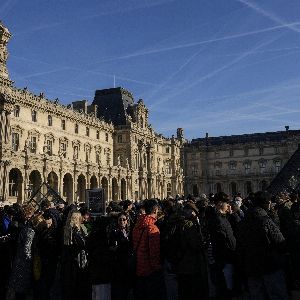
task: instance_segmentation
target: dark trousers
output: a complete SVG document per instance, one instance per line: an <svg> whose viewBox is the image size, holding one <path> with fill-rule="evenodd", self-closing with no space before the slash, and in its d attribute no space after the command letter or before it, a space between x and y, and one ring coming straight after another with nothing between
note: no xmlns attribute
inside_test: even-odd
<svg viewBox="0 0 300 300"><path fill-rule="evenodd" d="M203 278L203 276L200 272L195 274L180 274L177 276L178 280L178 300L189 300L202 299L204 300L208 299L208 285L207 278Z"/></svg>
<svg viewBox="0 0 300 300"><path fill-rule="evenodd" d="M155 272L148 276L142 277L138 277L137 276L136 283L134 290L134 299L137 300L164 300L165 298L165 287L163 274L160 270L159 272Z"/></svg>

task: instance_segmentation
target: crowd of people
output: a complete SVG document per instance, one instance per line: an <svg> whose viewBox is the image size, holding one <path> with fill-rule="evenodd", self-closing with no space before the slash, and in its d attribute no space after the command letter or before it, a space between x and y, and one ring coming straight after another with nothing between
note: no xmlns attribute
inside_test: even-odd
<svg viewBox="0 0 300 300"><path fill-rule="evenodd" d="M248 295L249 299L261 300L290 299L291 291L300 289L300 200L297 192L283 193L273 196L264 191L249 194L244 200L239 194L231 197L222 192L208 195L169 198L164 200L152 199L133 202L129 200L119 202L109 202L106 215L93 217L85 205L55 205L47 199L43 200L37 209L30 204L3 206L0 212L0 299L16 299L107 300L160 300L232 299L241 295Z"/></svg>

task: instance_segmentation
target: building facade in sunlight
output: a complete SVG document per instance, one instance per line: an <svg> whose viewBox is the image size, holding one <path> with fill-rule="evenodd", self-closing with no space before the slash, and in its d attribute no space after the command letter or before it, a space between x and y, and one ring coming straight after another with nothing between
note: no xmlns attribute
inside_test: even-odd
<svg viewBox="0 0 300 300"><path fill-rule="evenodd" d="M185 191L196 196L200 193L215 193L219 191L223 191L233 196L239 192L244 196L256 191L265 189L291 156L297 149L300 142L300 130L289 130L287 125L285 131L226 136L214 137L209 137L208 135L204 138L195 139L185 145L184 150Z"/></svg>
<svg viewBox="0 0 300 300"><path fill-rule="evenodd" d="M85 201L85 190L91 188L104 187L107 200L160 198L183 193L183 170L181 164L181 151L184 141L182 129L177 129L177 137L166 138L154 131L148 121L148 110L141 99L136 104L131 93L122 88L115 88L96 91L93 103L89 106L86 100L76 101L68 105L60 105L58 99L52 101L47 99L43 93L35 95L26 88L20 89L15 87L9 76L6 64L8 56L7 45L11 35L6 27L0 24L0 195L1 200L8 200L12 202L23 202L38 189L42 182L48 182L67 202Z"/></svg>

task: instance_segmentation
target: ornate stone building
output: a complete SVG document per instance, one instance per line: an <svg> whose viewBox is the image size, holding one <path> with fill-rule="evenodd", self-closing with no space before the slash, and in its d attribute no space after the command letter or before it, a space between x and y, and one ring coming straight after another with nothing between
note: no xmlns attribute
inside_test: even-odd
<svg viewBox="0 0 300 300"><path fill-rule="evenodd" d="M245 196L250 192L265 189L287 161L296 150L300 141L300 130L290 130L287 125L285 131L226 136L214 137L208 137L195 139L185 145L184 150L185 190L188 194L200 195L198 193L206 193L223 191L231 195L233 195L239 192Z"/></svg>
<svg viewBox="0 0 300 300"><path fill-rule="evenodd" d="M132 94L125 89L117 88L96 91L95 98L92 104L88 105L86 100L76 101L69 105L61 105L58 100L48 100L43 93L35 95L26 88L22 89L16 88L10 78L7 70L6 63L8 57L7 44L11 36L8 30L0 22L0 116L1 120L0 129L0 199L5 200L22 202L27 199L38 189L42 182L47 182L69 202L85 200L85 190L102 186L105 190L106 199L110 200L131 199L142 199L154 197L164 198L168 195L183 194L183 171L181 167L180 153L184 140L181 128L177 130L177 137L167 138L154 132L148 122L148 110L141 99L135 104Z"/></svg>

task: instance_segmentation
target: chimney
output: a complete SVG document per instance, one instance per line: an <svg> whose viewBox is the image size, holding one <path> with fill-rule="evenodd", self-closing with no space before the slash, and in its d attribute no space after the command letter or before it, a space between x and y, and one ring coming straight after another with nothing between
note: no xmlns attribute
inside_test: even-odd
<svg viewBox="0 0 300 300"><path fill-rule="evenodd" d="M289 129L289 126L285 126L286 131L290 130Z"/></svg>

